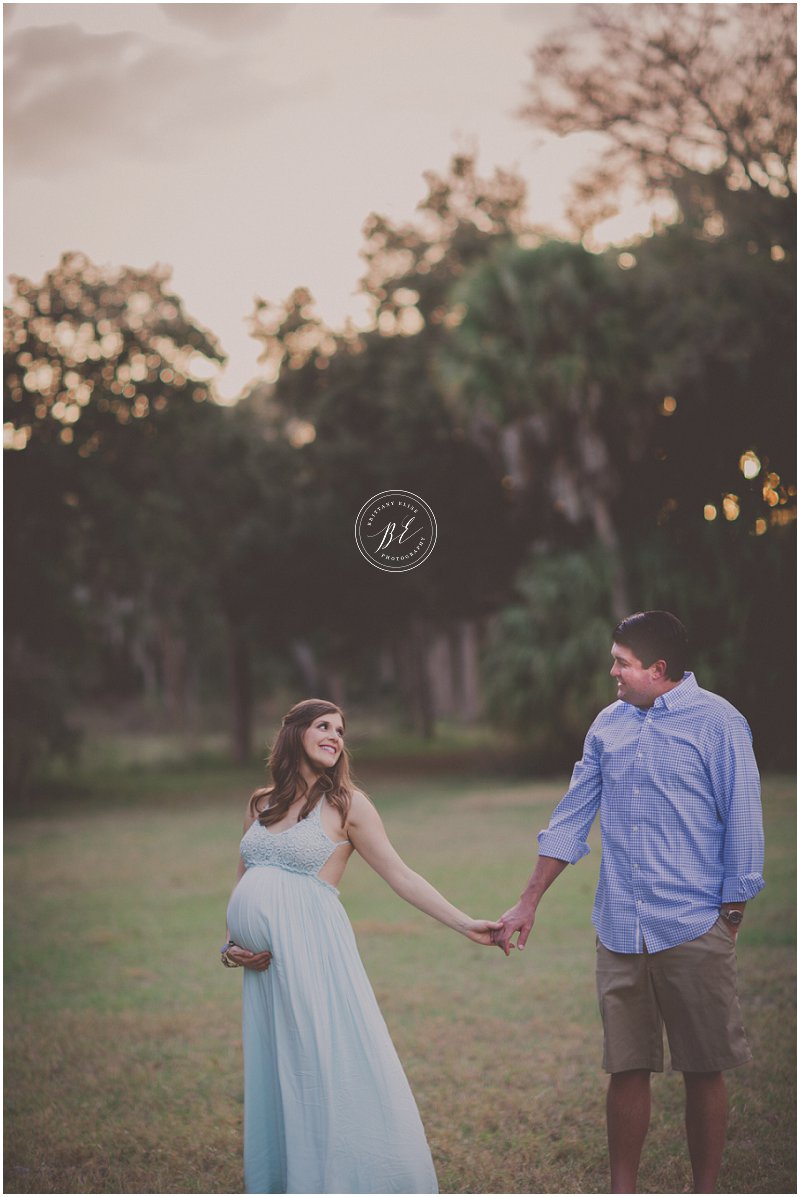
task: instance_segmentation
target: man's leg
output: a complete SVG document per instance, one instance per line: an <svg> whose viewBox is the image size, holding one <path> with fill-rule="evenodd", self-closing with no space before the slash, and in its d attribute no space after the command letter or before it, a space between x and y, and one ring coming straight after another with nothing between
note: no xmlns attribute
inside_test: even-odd
<svg viewBox="0 0 800 1197"><path fill-rule="evenodd" d="M727 1095L725 1082L722 1072L683 1072L686 1090L686 1130L694 1184L694 1193L714 1193L724 1148L727 1122Z"/></svg>
<svg viewBox="0 0 800 1197"><path fill-rule="evenodd" d="M612 1074L609 1081L607 1096L607 1130L612 1193L634 1193L642 1149L649 1125L650 1115L650 1070L631 1070Z"/></svg>

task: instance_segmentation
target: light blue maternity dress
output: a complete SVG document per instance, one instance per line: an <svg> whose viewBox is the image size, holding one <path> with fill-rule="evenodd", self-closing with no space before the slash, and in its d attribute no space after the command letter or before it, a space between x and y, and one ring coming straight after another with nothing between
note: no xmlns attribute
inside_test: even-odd
<svg viewBox="0 0 800 1197"><path fill-rule="evenodd" d="M270 950L274 955L268 971L243 970L244 1120L245 1191L249 1193L438 1193L436 1175L417 1107L360 958L353 931L335 888L316 876L337 846L321 824L321 800L304 821L275 834L256 821L247 831L239 848L247 869L233 893L228 908L228 926L234 942L253 951Z"/></svg>

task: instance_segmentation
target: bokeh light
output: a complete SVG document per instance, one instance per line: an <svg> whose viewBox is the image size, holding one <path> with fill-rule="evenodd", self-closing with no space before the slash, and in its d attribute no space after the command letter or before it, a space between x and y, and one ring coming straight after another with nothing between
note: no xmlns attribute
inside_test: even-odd
<svg viewBox="0 0 800 1197"><path fill-rule="evenodd" d="M740 457L739 466L742 473L746 479L750 480L756 477L761 469L761 462L757 455L751 450L749 450Z"/></svg>
<svg viewBox="0 0 800 1197"><path fill-rule="evenodd" d="M723 498L722 503L723 513L727 521L734 521L740 516L740 509L738 496L731 494L726 494Z"/></svg>

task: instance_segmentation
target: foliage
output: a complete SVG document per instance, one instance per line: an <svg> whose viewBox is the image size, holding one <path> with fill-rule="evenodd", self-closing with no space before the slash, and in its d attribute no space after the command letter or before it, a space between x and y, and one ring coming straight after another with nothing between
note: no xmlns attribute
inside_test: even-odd
<svg viewBox="0 0 800 1197"><path fill-rule="evenodd" d="M361 334L356 343L338 336L333 353L313 347L305 360L281 372L270 401L288 437L295 437L297 466L290 526L285 531L295 557L293 600L304 638L328 666L349 672L354 662L363 667L364 651L414 654L420 623L445 629L451 621L481 615L502 601L519 551L502 486L491 465L454 420L429 376L426 345L419 337L391 339L376 332ZM388 576L366 564L352 549L354 517L368 497L396 486L422 495L435 511L439 535L437 548L423 570ZM293 335L291 311L271 335L280 345Z"/></svg>
<svg viewBox="0 0 800 1197"><path fill-rule="evenodd" d="M107 461L118 463L126 426L137 428L145 439L154 437L158 414L183 401L203 402L209 398L209 361L222 361L222 354L212 336L189 319L179 298L165 288L171 272L167 269L113 271L95 266L83 255L70 252L38 286L23 278L12 277L13 296L5 311L5 414L21 440L68 446L85 461L99 454Z"/></svg>
<svg viewBox="0 0 800 1197"><path fill-rule="evenodd" d="M610 619L651 604L677 611L688 625L700 662L714 663L700 681L739 702L756 730L763 761L787 765L794 686L786 662L796 507L796 463L792 437L795 383L794 252L791 243L761 242L738 201L731 219L712 236L701 222L687 220L628 248L595 255L576 245L550 243L528 250L505 244L462 276L451 292L466 314L444 343L437 358L449 401L484 428L491 424L506 455L509 487L532 538L556 557L566 544L585 552L589 570L598 544L604 548L610 591L597 578L596 610ZM533 707L541 681L522 666L516 681L501 667L492 683L492 709L499 718ZM757 657L769 663L774 682L767 692L747 681L740 662ZM566 633L582 651L583 631L577 625ZM778 593L789 604L774 612ZM521 628L522 643L534 642Z"/></svg>
<svg viewBox="0 0 800 1197"><path fill-rule="evenodd" d="M80 733L69 717L70 695L67 675L64 667L65 655L58 659L28 649L19 636L9 636L4 651L4 674L5 726L4 773L10 803L17 798L37 769L50 759L60 757L74 762L80 740Z"/></svg>
<svg viewBox="0 0 800 1197"><path fill-rule="evenodd" d="M530 504L535 533L552 533L554 519L570 523L592 520L600 502L610 503L619 483L611 463L611 454L640 435L638 378L645 354L630 320L621 272L609 261L567 242L549 242L532 250L504 244L464 276L451 292L453 300L464 308L464 316L450 332L437 361L450 403L470 416L474 427L514 428L518 438L515 461L508 460L510 489L519 491L519 502Z"/></svg>
<svg viewBox="0 0 800 1197"><path fill-rule="evenodd" d="M704 5L655 4L635 7L596 5L581 9L581 27L546 39L533 53L534 78L521 116L558 134L594 133L604 147L599 159L575 185L571 213L578 228L583 232L610 214L623 183L633 183L646 193L667 194L679 199L685 213L690 195L689 183L701 189L706 179L721 181L725 189L785 198L795 191L796 89L795 7L787 4ZM595 38L586 39L587 26Z"/></svg>
<svg viewBox="0 0 800 1197"><path fill-rule="evenodd" d="M452 280L520 226L521 182L498 171L493 180L480 181L471 158L455 158L446 177L427 175L428 191L418 223L399 226L375 215L366 223L368 271L364 283L374 302L376 327L370 331L333 333L315 316L311 294L301 287L282 306L257 301L252 332L264 347L263 357L275 381L267 402L277 427L298 452L291 539L307 573L296 594L316 652L339 671L362 656L365 646L392 655L401 674L405 662L413 662L406 698L424 731L432 729L423 658L433 629L447 629L453 621L482 615L502 602L522 547L496 462L475 443L443 396L434 368L435 352L450 318L445 296ZM356 513L370 496L395 486L422 495L433 507L439 529L438 548L422 570L386 577L352 553L352 528Z"/></svg>
<svg viewBox="0 0 800 1197"><path fill-rule="evenodd" d="M343 701L346 686L366 702L391 692L421 735L434 730L430 645L455 645L462 628L493 625L486 656L487 699L497 720L533 736L540 760L565 765L590 717L602 703L608 630L616 617L648 604L674 608L687 620L707 683L741 705L756 730L762 760L785 761L791 696L786 659L796 488L790 405L794 392L794 206L790 120L783 99L766 97L765 68L784 64L786 6L766 6L758 28L751 13L669 6L632 17L620 10L588 14L599 35L619 43L601 68L573 63L572 48L544 47L540 107L528 113L562 131L591 127L612 100L621 114L607 129L619 162L635 162L640 184L678 199L681 222L624 249L594 255L578 244L539 241L524 221L524 184L509 171L481 179L472 156L457 155L442 174L430 172L416 218L399 224L373 212L365 227L363 288L372 301L374 327L333 331L316 316L310 292L298 287L282 306L257 301L251 329L263 347L266 377L231 410L214 404L209 379L222 351L170 290L168 271L109 270L71 253L38 285L16 278L6 314L7 673L16 746L6 761L18 782L41 756L74 744L67 712L77 699L142 695L178 721L194 696L230 677L235 753L246 760L256 693L294 677ZM395 487L418 492L433 506L440 530L436 551L420 570L387 577L352 549L354 515L371 495ZM557 110L548 88L560 79L578 98ZM451 690L464 689L471 670L453 667ZM774 678L765 695L759 688L754 659Z"/></svg>
<svg viewBox="0 0 800 1197"><path fill-rule="evenodd" d="M417 206L420 215L416 222L397 224L373 212L364 224L366 243L362 252L368 266L361 286L373 302L378 328L386 335L409 335L424 329L431 333L453 321L448 294L451 283L473 264L483 259L494 245L526 234L524 211L526 196L525 183L514 173L497 169L489 180L478 176L475 156L455 155L443 177L432 171L424 172L429 192Z"/></svg>
<svg viewBox="0 0 800 1197"><path fill-rule="evenodd" d="M8 629L7 684L18 697L11 781L22 784L39 751L63 749L69 741L65 705L102 679L102 657L138 601L149 599L152 607L169 615L177 612L176 579L186 580L178 562L186 559L187 528L175 515L163 483L178 449L180 426L208 400L210 362L222 359L215 341L187 317L179 299L167 289L168 271L101 270L80 254L67 254L38 286L23 278L12 278L13 295L5 311L4 419L12 450L6 454L7 527L6 558L10 579L6 610ZM149 586L153 574L162 581L160 588ZM33 701L39 685L48 695Z"/></svg>
<svg viewBox="0 0 800 1197"><path fill-rule="evenodd" d="M690 632L690 664L700 685L723 695L745 715L752 729L757 760L762 768L793 768L796 756L796 694L793 659L796 630L795 528L781 528L768 535L755 536L736 522L721 520L713 524L701 523L677 536L659 529L638 541L632 551L631 572L641 606L678 611ZM691 562L703 563L693 570Z"/></svg>
<svg viewBox="0 0 800 1197"><path fill-rule="evenodd" d="M791 765L796 688L785 650L794 641L794 572L797 504L794 399L796 391L795 274L794 234L773 225L773 243L755 240L754 227L731 220L715 238L686 222L634 247L636 267L626 272L640 319L639 333L651 351L642 389L658 413L638 461L630 463L628 490L639 497L631 509L629 561L639 604L680 608L692 633L700 684L717 689L743 710L753 728L760 761L782 767Z"/></svg>
<svg viewBox="0 0 800 1197"><path fill-rule="evenodd" d="M512 729L532 751L538 769L544 771L568 766L578 755L587 728L600 709L614 699L608 676L612 624L608 615L610 582L607 556L600 550L584 552L534 552L518 575L515 599L495 616L482 664L488 714L499 727Z"/></svg>
<svg viewBox="0 0 800 1197"><path fill-rule="evenodd" d="M451 290L451 299L465 308L463 316L448 338L447 348L451 351L448 375L466 404L502 424L537 414L543 422L556 424L550 435L556 441L560 435L557 422L563 409L579 403L592 381L607 385L610 401L625 406L624 394L618 397L612 387L621 385L623 367L614 360L629 360L637 348L620 312L620 278L601 257L587 253L581 246L553 240L536 248L524 249L514 243L498 245Z"/></svg>
<svg viewBox="0 0 800 1197"><path fill-rule="evenodd" d="M734 231L714 238L699 237L688 225L678 225L633 247L635 267L624 272L630 288L630 306L638 315L637 333L648 347L648 363L640 384L657 418L651 421L647 447L631 480L644 502L637 508L651 524L654 514L660 525L696 525L706 503L722 511L725 494L733 497L743 527L778 534L796 509L796 460L793 439L786 434L793 424L795 381L795 254L789 246L777 256Z"/></svg>

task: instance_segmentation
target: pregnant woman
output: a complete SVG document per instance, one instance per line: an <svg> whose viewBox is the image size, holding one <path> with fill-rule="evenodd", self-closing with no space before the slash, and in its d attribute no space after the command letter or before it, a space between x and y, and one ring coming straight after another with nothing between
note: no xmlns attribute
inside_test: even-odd
<svg viewBox="0 0 800 1197"><path fill-rule="evenodd" d="M294 706L284 718L269 759L273 785L252 795L246 816L236 885L228 907L227 941L222 950L223 965L244 968L243 1000L245 1189L249 1193L436 1193L437 1181L417 1107L357 951L354 934L335 889L354 850L407 902L478 943L488 946L499 923L469 918L403 862L389 841L376 808L350 780L342 711L332 703L311 698Z"/></svg>

